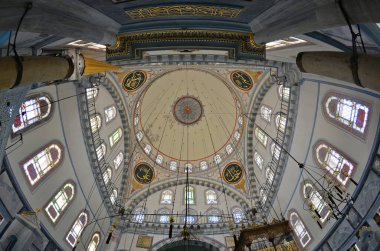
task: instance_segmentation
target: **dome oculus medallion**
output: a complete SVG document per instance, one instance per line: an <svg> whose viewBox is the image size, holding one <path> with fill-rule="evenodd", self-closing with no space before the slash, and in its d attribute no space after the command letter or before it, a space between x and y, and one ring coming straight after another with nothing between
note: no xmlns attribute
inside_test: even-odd
<svg viewBox="0 0 380 251"><path fill-rule="evenodd" d="M186 125L191 125L198 122L201 118L203 114L203 107L201 103L197 98L189 96L186 96L179 98L175 103L173 107L173 114L176 120L180 123Z"/></svg>

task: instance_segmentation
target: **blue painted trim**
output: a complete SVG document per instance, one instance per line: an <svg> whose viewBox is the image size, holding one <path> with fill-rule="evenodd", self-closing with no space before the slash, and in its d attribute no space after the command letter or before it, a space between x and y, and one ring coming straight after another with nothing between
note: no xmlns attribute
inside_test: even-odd
<svg viewBox="0 0 380 251"><path fill-rule="evenodd" d="M23 205L23 206L28 209L26 210L33 211L33 209L31 206L23 193L21 188L16 180L16 179L11 167L7 156L5 156L3 161L5 168L6 166L6 171L10 181L18 196ZM45 235L49 241L53 242L58 249L62 251L64 250L56 241L52 236L47 230L45 226L41 223L40 222L41 230Z"/></svg>
<svg viewBox="0 0 380 251"><path fill-rule="evenodd" d="M310 150L312 141L313 139L316 122L318 111L320 99L320 84L318 81L318 88L317 101L315 109L313 124L312 131L308 146L306 154L303 163L306 163ZM292 193L292 195L284 211L285 212L287 211L290 205L295 194L299 194L295 192L298 188L298 185L300 182L302 176L303 168L300 173L295 187ZM303 79L300 85L302 85L305 80L306 79ZM300 93L298 96L302 95L301 94L301 91ZM296 129L295 131L297 131Z"/></svg>
<svg viewBox="0 0 380 251"><path fill-rule="evenodd" d="M3 32L1 36L0 37L0 45L1 45L6 41L8 40L10 35L11 35L11 32Z"/></svg>
<svg viewBox="0 0 380 251"><path fill-rule="evenodd" d="M303 34L305 35L318 40L324 43L328 44L337 48L343 51L344 52L351 52L352 50L351 48L336 40L319 32L318 32L314 31L316 32L311 32Z"/></svg>
<svg viewBox="0 0 380 251"><path fill-rule="evenodd" d="M376 98L380 99L380 94L372 91L369 90L371 89L357 87L355 86L351 86L342 84L334 83L323 81L318 81L320 84L333 86L343 88L350 90L351 90L365 94ZM308 80L313 82L315 82L318 80L312 79L306 79L304 80Z"/></svg>
<svg viewBox="0 0 380 251"><path fill-rule="evenodd" d="M99 224L91 207L89 204L89 203L81 185L80 180L74 167L74 164L72 159L71 156L69 147L66 148L71 165L72 168L77 181L77 183L82 193L84 199L86 203L86 209L87 209L91 212L92 216L99 228L103 235L104 236L106 236L102 228ZM63 120L61 112L61 102L57 102L58 112L60 118L60 122L62 130L63 138L66 146L69 146L67 141L63 123ZM59 97L58 88L56 88L56 92L57 98Z"/></svg>
<svg viewBox="0 0 380 251"><path fill-rule="evenodd" d="M374 142L372 146L370 154L364 170L360 180L357 187L352 196L354 200L355 201L362 189L366 181L371 170L376 157L377 151L379 147L380 143L380 118L379 118L377 130L375 137ZM341 218L331 227L329 231L324 237L318 244L315 248L314 250L319 250L320 247L334 234L336 230L345 218ZM347 206L342 210L344 215L347 215L348 211L352 208L352 205L348 206Z"/></svg>

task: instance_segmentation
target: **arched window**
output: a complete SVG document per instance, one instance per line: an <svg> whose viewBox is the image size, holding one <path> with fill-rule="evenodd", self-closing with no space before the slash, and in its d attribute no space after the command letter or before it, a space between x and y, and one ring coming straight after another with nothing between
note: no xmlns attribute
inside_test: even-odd
<svg viewBox="0 0 380 251"><path fill-rule="evenodd" d="M139 122L139 117L137 113L134 119L134 125L137 126Z"/></svg>
<svg viewBox="0 0 380 251"><path fill-rule="evenodd" d="M235 140L238 141L239 140L241 135L239 131L235 131L234 136Z"/></svg>
<svg viewBox="0 0 380 251"><path fill-rule="evenodd" d="M157 211L158 219L158 221L161 223L169 223L170 221L170 210L166 208L162 208Z"/></svg>
<svg viewBox="0 0 380 251"><path fill-rule="evenodd" d="M255 136L258 141L265 147L267 146L268 138L264 131L261 128L257 127L256 126L254 133L255 131Z"/></svg>
<svg viewBox="0 0 380 251"><path fill-rule="evenodd" d="M274 179L274 171L272 169L268 168L266 170L266 180L268 184L272 184Z"/></svg>
<svg viewBox="0 0 380 251"><path fill-rule="evenodd" d="M222 161L222 159L220 155L218 154L214 156L214 160L215 164L220 164Z"/></svg>
<svg viewBox="0 0 380 251"><path fill-rule="evenodd" d="M66 240L71 247L74 247L76 244L85 226L87 225L88 221L88 214L86 211L82 211L84 212L81 212L76 220L72 226L70 231L69 232L66 237Z"/></svg>
<svg viewBox="0 0 380 251"><path fill-rule="evenodd" d="M217 195L215 191L213 190L207 190L205 194L206 194L206 204L216 204L218 203L217 199Z"/></svg>
<svg viewBox="0 0 380 251"><path fill-rule="evenodd" d="M103 159L106 153L106 145L103 143L97 147L96 150L97 157L99 161Z"/></svg>
<svg viewBox="0 0 380 251"><path fill-rule="evenodd" d="M279 160L281 152L281 147L274 142L271 145L271 153L273 157L277 160Z"/></svg>
<svg viewBox="0 0 380 251"><path fill-rule="evenodd" d="M254 156L254 160L257 166L261 169L262 169L264 164L264 160L262 156L256 151L255 150Z"/></svg>
<svg viewBox="0 0 380 251"><path fill-rule="evenodd" d="M98 246L99 246L100 242L100 234L99 232L95 232L92 237L87 249L87 251L96 251Z"/></svg>
<svg viewBox="0 0 380 251"><path fill-rule="evenodd" d="M105 110L105 119L106 123L108 123L112 121L112 120L116 118L117 111L115 106L114 105L106 109Z"/></svg>
<svg viewBox="0 0 380 251"><path fill-rule="evenodd" d="M147 155L149 155L152 149L152 147L151 146L147 144L146 146L145 144L144 151Z"/></svg>
<svg viewBox="0 0 380 251"><path fill-rule="evenodd" d="M238 207L236 207L232 209L232 213L233 217L235 223L240 223L244 218L244 214L242 209Z"/></svg>
<svg viewBox="0 0 380 251"><path fill-rule="evenodd" d="M226 147L226 150L227 154L231 154L233 152L233 148L229 143Z"/></svg>
<svg viewBox="0 0 380 251"><path fill-rule="evenodd" d="M193 168L192 164L188 163L186 164L185 165L184 171L187 172L191 173L192 172L192 168Z"/></svg>
<svg viewBox="0 0 380 251"><path fill-rule="evenodd" d="M114 162L114 167L116 171L118 169L122 162L124 157L123 152L120 152L115 158L113 162Z"/></svg>
<svg viewBox="0 0 380 251"><path fill-rule="evenodd" d="M103 174L103 179L106 186L110 181L112 177L112 172L111 168L107 168Z"/></svg>
<svg viewBox="0 0 380 251"><path fill-rule="evenodd" d="M52 223L56 223L72 201L74 197L75 193L75 187L73 183L72 182L68 182L58 191L47 205L45 208L45 211L47 215L52 222Z"/></svg>
<svg viewBox="0 0 380 251"><path fill-rule="evenodd" d="M208 165L207 161L204 161L200 162L200 168L201 170L205 170L208 169Z"/></svg>
<svg viewBox="0 0 380 251"><path fill-rule="evenodd" d="M328 143L324 141L318 141L314 146L314 150L313 152L315 161L319 167L325 169L340 183L345 186L352 175L356 165L353 161L344 154Z"/></svg>
<svg viewBox="0 0 380 251"><path fill-rule="evenodd" d="M163 156L161 155L157 155L156 159L156 163L158 164L162 164L163 162Z"/></svg>
<svg viewBox="0 0 380 251"><path fill-rule="evenodd" d="M90 120L91 132L93 133L97 132L100 128L102 123L101 116L98 114L94 115L90 118Z"/></svg>
<svg viewBox="0 0 380 251"><path fill-rule="evenodd" d="M173 192L170 190L164 190L161 195L161 204L171 204L173 199Z"/></svg>
<svg viewBox="0 0 380 251"><path fill-rule="evenodd" d="M301 246L303 248L304 248L310 243L312 239L310 234L306 228L303 222L297 213L293 210L291 210L289 220L295 234L297 238L296 239Z"/></svg>
<svg viewBox="0 0 380 251"><path fill-rule="evenodd" d="M115 187L112 191L112 195L111 193L110 197L111 202L113 205L116 201L118 195L118 191Z"/></svg>
<svg viewBox="0 0 380 251"><path fill-rule="evenodd" d="M282 113L277 113L275 119L275 123L278 130L282 132L285 132L287 121L286 115Z"/></svg>
<svg viewBox="0 0 380 251"><path fill-rule="evenodd" d="M189 208L187 217L183 217L183 222L187 221L186 222L186 223L191 225L196 223L197 221L197 213L194 209L190 209ZM184 209L183 214L184 216L186 212L186 211Z"/></svg>
<svg viewBox="0 0 380 251"><path fill-rule="evenodd" d="M145 216L144 209L142 207L138 207L140 208L136 208L133 212L133 215L132 222L137 223L142 223L144 220Z"/></svg>
<svg viewBox="0 0 380 251"><path fill-rule="evenodd" d="M92 99L97 97L99 91L97 91L99 90L95 87L91 88L87 88L86 90L86 93L87 99Z"/></svg>
<svg viewBox="0 0 380 251"><path fill-rule="evenodd" d="M61 145L55 142L44 147L44 149L36 153L29 159L23 162L22 167L25 174L29 183L33 188L37 186L41 181L61 163L63 155L63 150Z"/></svg>
<svg viewBox="0 0 380 251"><path fill-rule="evenodd" d="M325 96L323 109L325 116L327 120L333 123L358 136L364 138L367 130L371 107L370 104L360 100L340 94L336 93L330 93Z"/></svg>
<svg viewBox="0 0 380 251"><path fill-rule="evenodd" d="M115 130L109 138L110 147L112 147L117 144L120 140L122 136L122 130L123 129L119 128Z"/></svg>
<svg viewBox="0 0 380 251"><path fill-rule="evenodd" d="M243 118L244 117L240 116L238 118L238 123L239 125L243 125Z"/></svg>
<svg viewBox="0 0 380 251"><path fill-rule="evenodd" d="M320 194L311 183L305 183L302 190L304 198L306 201L308 205L310 205L311 209L316 211L320 222L323 223L325 222L330 214L329 206L328 205Z"/></svg>
<svg viewBox="0 0 380 251"><path fill-rule="evenodd" d="M268 122L270 122L271 121L272 109L269 107L265 105L262 105L260 108L260 115L262 119Z"/></svg>
<svg viewBox="0 0 380 251"><path fill-rule="evenodd" d="M278 90L278 91L280 98L284 100L285 101L289 101L290 95L290 88L288 87L284 87L283 85L279 85Z"/></svg>
<svg viewBox="0 0 380 251"><path fill-rule="evenodd" d="M190 186L188 186L188 189L186 189L186 187L185 185L184 189L184 193L183 191L184 197L184 204L186 204L186 199L187 197L187 201L189 205L193 205L195 204L195 200L194 191L195 193L194 187ZM186 191L186 190L187 190L187 194Z"/></svg>
<svg viewBox="0 0 380 251"><path fill-rule="evenodd" d="M266 189L262 188L261 188L259 193L259 197L260 201L263 205L266 203L268 195L267 196L267 192Z"/></svg>
<svg viewBox="0 0 380 251"><path fill-rule="evenodd" d="M173 161L170 162L170 167L169 167L171 171L176 171L177 169L177 164L178 166L177 162Z"/></svg>
<svg viewBox="0 0 380 251"><path fill-rule="evenodd" d="M14 122L12 128L13 133L18 133L33 125L35 125L45 120L49 117L52 108L51 101L47 96L42 96L38 97L34 97L28 99L22 103L19 109L19 113L16 117Z"/></svg>
<svg viewBox="0 0 380 251"><path fill-rule="evenodd" d="M140 130L136 135L138 141L140 142L143 138L144 135Z"/></svg>
<svg viewBox="0 0 380 251"><path fill-rule="evenodd" d="M206 214L207 214L207 219L209 223L216 223L220 222L221 217L221 213L218 209L214 208L210 209L209 209Z"/></svg>

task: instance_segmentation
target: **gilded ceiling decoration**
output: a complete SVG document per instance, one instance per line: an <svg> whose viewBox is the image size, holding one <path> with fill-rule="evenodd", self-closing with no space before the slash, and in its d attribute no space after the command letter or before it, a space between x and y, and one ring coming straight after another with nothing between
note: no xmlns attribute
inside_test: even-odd
<svg viewBox="0 0 380 251"><path fill-rule="evenodd" d="M244 174L242 165L240 163L236 162L231 162L233 163L230 163L224 168L223 173L223 180L230 184L235 184L239 182L243 177Z"/></svg>
<svg viewBox="0 0 380 251"><path fill-rule="evenodd" d="M134 171L134 176L136 180L140 183L144 184L148 184L153 180L154 176L154 168L147 163L143 162L136 165Z"/></svg>
<svg viewBox="0 0 380 251"><path fill-rule="evenodd" d="M147 78L147 76L145 72L143 71L134 71L130 73L124 78L122 85L124 90L128 92L133 92L137 90L146 82Z"/></svg>
<svg viewBox="0 0 380 251"><path fill-rule="evenodd" d="M242 9L235 7L229 7L212 5L196 4L190 5L165 5L144 7L132 9L126 9L125 12L131 19L136 20L151 18L166 17L184 16L195 17L201 16L206 17L213 17L234 18L238 17Z"/></svg>
<svg viewBox="0 0 380 251"><path fill-rule="evenodd" d="M246 73L242 71L235 71L230 74L230 77L233 83L240 89L244 91L249 91L253 86L253 82L250 76Z"/></svg>
<svg viewBox="0 0 380 251"><path fill-rule="evenodd" d="M108 61L119 60L135 60L142 59L144 51L157 50L164 50L168 49L175 50L179 49L183 50L185 48L190 50L197 49L207 49L227 51L230 59L244 59L265 60L265 45L256 44L253 33L218 30L188 29L182 30L160 30L137 32L122 34L118 35L116 45L107 47L106 55Z"/></svg>

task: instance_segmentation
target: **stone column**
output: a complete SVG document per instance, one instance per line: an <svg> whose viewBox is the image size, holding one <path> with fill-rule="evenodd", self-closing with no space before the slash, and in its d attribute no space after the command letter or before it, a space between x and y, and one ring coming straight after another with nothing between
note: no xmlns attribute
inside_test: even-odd
<svg viewBox="0 0 380 251"><path fill-rule="evenodd" d="M334 52L302 52L297 55L297 65L301 72L315 74L329 77L352 83L357 84L354 78L353 67L351 61L352 53ZM380 77L380 56L376 55L358 54L358 66L357 75L362 85L373 90L380 92L380 85L379 81Z"/></svg>

